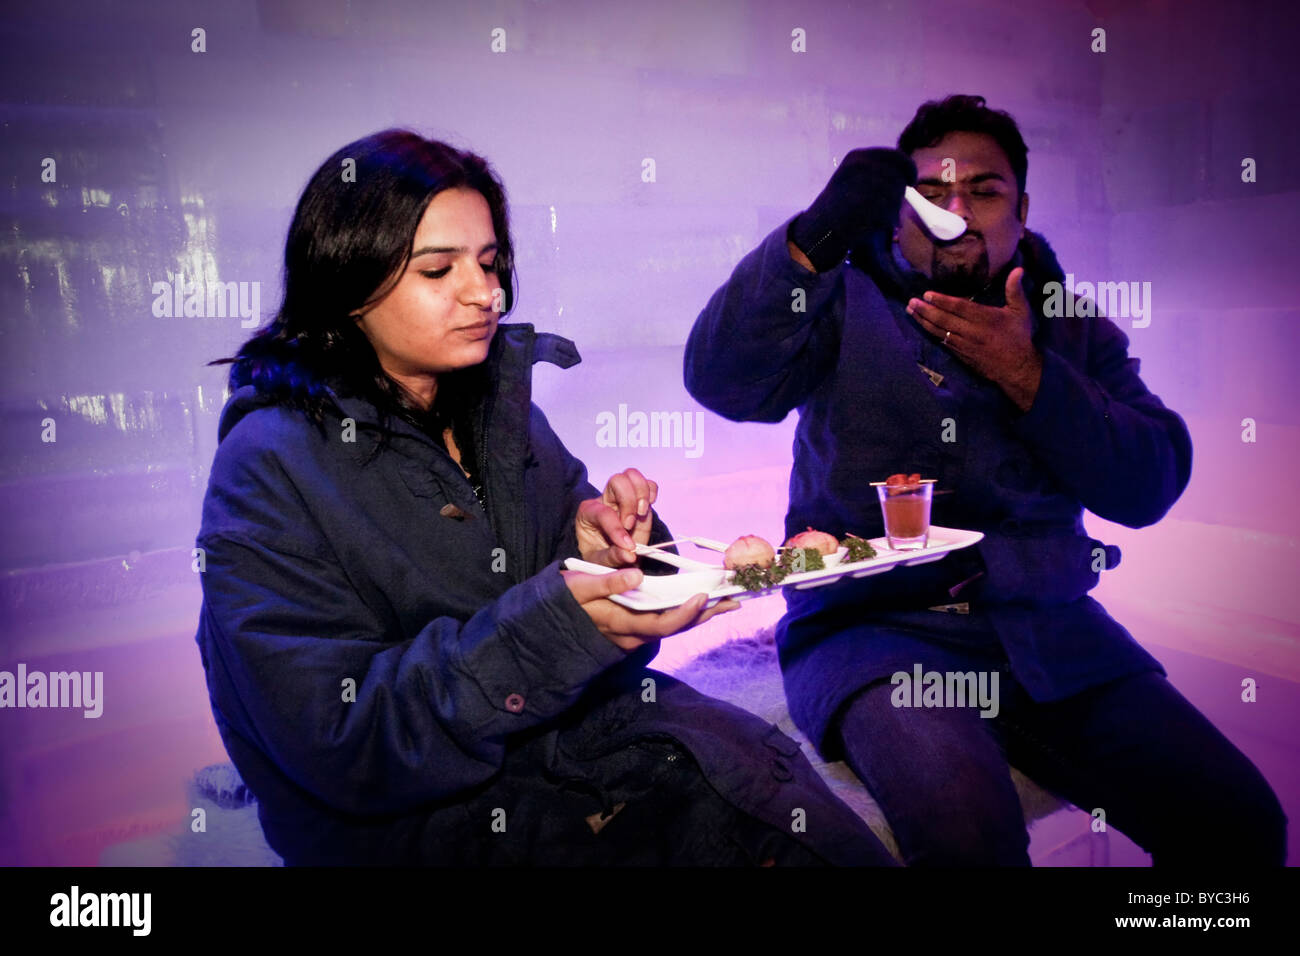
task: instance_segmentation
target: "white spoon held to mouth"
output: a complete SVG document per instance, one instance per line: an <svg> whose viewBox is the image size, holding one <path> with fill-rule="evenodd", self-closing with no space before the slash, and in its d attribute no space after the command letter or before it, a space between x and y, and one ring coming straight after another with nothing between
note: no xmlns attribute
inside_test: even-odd
<svg viewBox="0 0 1300 956"><path fill-rule="evenodd" d="M953 240L967 231L965 221L959 216L928 201L913 187L906 186L904 193L905 198L932 235L941 240Z"/></svg>

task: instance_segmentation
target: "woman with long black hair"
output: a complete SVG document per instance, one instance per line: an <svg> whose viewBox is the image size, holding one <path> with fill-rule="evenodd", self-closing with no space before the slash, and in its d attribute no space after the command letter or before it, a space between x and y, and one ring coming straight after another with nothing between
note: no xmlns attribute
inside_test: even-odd
<svg viewBox="0 0 1300 956"><path fill-rule="evenodd" d="M600 494L531 401L531 366L541 359L567 368L580 361L572 342L519 323L498 324L514 303L513 252L504 190L484 159L408 131L388 130L348 144L321 164L298 203L286 243L283 303L274 320L231 357L230 387L196 544L202 549L204 601L198 635L215 720L231 758L256 797L267 842L290 864L641 864L890 863L891 858L862 822L830 793L792 741L773 726L645 667L660 640L734 606L705 607L703 594L665 613L634 613L607 599L641 581L634 544L671 539L653 508L658 486L632 467L612 478ZM564 571L566 556L620 569L604 576Z"/></svg>

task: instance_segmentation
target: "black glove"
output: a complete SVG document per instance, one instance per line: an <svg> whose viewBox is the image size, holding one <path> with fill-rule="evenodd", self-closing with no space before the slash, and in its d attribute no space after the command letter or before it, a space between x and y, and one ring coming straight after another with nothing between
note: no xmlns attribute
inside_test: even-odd
<svg viewBox="0 0 1300 956"><path fill-rule="evenodd" d="M791 223L787 236L811 261L818 272L827 271L842 262L849 251L864 243L871 234L891 229L897 224L905 187L916 183L917 171L912 159L900 151L888 148L854 149L845 156L816 200Z"/></svg>

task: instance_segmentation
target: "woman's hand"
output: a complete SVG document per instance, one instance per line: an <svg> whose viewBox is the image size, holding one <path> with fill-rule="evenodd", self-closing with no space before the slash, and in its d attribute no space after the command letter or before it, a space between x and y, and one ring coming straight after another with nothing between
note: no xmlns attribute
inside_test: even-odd
<svg viewBox="0 0 1300 956"><path fill-rule="evenodd" d="M586 561L616 568L636 564L635 544L648 544L653 524L652 506L657 498L657 484L646 478L636 468L630 468L608 479L602 498L586 500L579 505L575 523L580 556Z"/></svg>
<svg viewBox="0 0 1300 956"><path fill-rule="evenodd" d="M660 612L631 611L609 600L608 596L637 587L644 576L640 570L633 568L606 574L592 574L574 571L561 571L569 590L603 635L622 650L630 652L644 645L703 623L716 614L728 612L739 607L739 602L728 598L705 610L707 594L698 594L678 607Z"/></svg>

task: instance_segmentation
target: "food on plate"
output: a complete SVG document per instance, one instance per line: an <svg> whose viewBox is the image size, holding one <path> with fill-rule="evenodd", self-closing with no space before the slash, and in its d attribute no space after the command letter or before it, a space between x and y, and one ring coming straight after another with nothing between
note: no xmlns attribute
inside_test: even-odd
<svg viewBox="0 0 1300 956"><path fill-rule="evenodd" d="M823 553L814 547L787 547L783 548L778 564L789 573L800 573L808 571L821 570L825 568Z"/></svg>
<svg viewBox="0 0 1300 956"><path fill-rule="evenodd" d="M757 535L744 535L734 541L726 550L724 556L724 566L728 569L736 570L747 567L754 566L763 569L771 567L775 561L775 551L769 542Z"/></svg>
<svg viewBox="0 0 1300 956"><path fill-rule="evenodd" d="M851 533L846 533L846 536L841 543L848 551L846 562L855 562L875 558L877 553L870 543L865 539Z"/></svg>
<svg viewBox="0 0 1300 956"><path fill-rule="evenodd" d="M776 563L776 552L770 543L759 535L743 535L726 548L724 556L724 566L733 571L732 579L733 583L750 591L760 591L778 585L789 572Z"/></svg>
<svg viewBox="0 0 1300 956"><path fill-rule="evenodd" d="M846 562L862 561L877 557L878 553L867 540L848 532L842 542L829 533L819 531L809 526L805 531L791 536L779 550L779 556L768 541L757 535L745 535L735 540L725 551L724 564L731 572L731 583L754 593L781 585L789 575L824 570L827 566L825 559L838 553L841 546L847 549ZM899 475L896 484L905 485L910 477ZM919 476L910 476L918 481L915 487L920 487Z"/></svg>
<svg viewBox="0 0 1300 956"><path fill-rule="evenodd" d="M916 473L908 475L898 473L888 477L885 482L885 486L889 489L887 493L891 495L917 490L922 482L920 475Z"/></svg>
<svg viewBox="0 0 1300 956"><path fill-rule="evenodd" d="M793 535L785 544L786 549L814 549L824 556L834 554L838 549L839 543L835 537L827 533L815 530L808 526L806 531Z"/></svg>
<svg viewBox="0 0 1300 956"><path fill-rule="evenodd" d="M779 585L789 573L785 568L778 564L774 564L766 568L755 565L744 566L734 571L732 577L732 583L754 593Z"/></svg>

